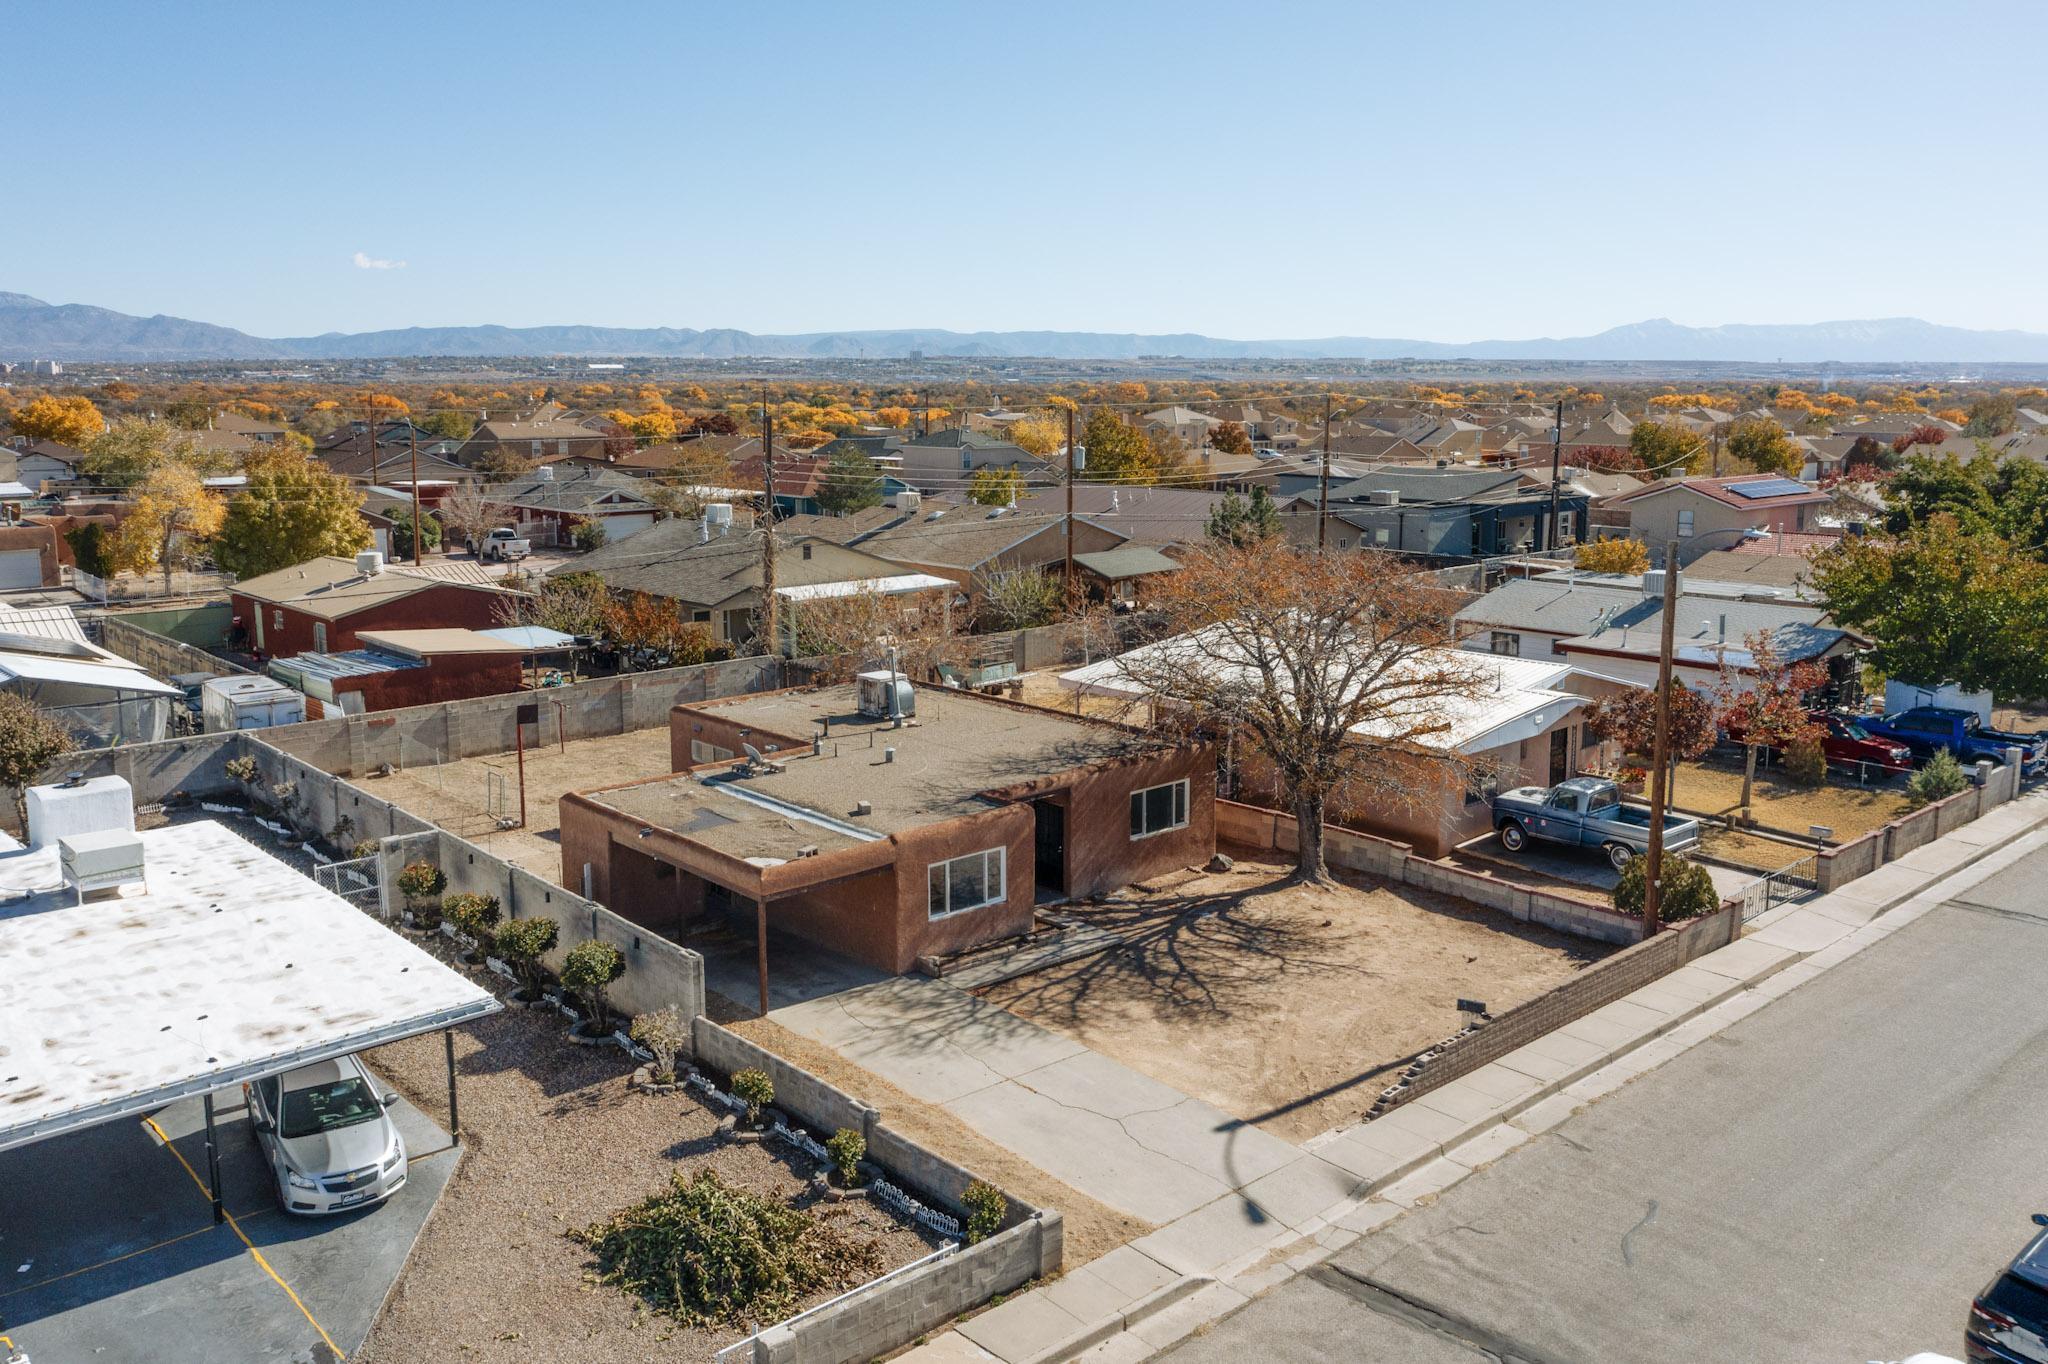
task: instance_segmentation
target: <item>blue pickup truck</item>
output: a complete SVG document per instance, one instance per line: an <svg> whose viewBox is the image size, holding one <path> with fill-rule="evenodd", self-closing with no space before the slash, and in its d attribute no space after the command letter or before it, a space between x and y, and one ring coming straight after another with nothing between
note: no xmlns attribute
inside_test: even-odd
<svg viewBox="0 0 2048 1364"><path fill-rule="evenodd" d="M2020 748L2022 771L2032 774L2048 765L2048 744L2041 735L1999 730L1984 726L1973 711L1959 708L1920 706L1883 716L1862 718L1857 722L1871 735L1905 744L1917 760L1924 761L1947 748L1961 763L1970 764L1983 760L2003 763L2008 747Z"/></svg>
<svg viewBox="0 0 2048 1364"><path fill-rule="evenodd" d="M1580 776L1548 788L1524 787L1497 795L1492 802L1493 820L1504 848L1518 854L1533 840L1601 850L1615 869L1622 869L1632 858L1647 851L1650 830L1649 811L1621 803L1619 788L1612 780ZM1696 820L1669 815L1665 817L1663 847L1670 852L1697 846L1701 833Z"/></svg>

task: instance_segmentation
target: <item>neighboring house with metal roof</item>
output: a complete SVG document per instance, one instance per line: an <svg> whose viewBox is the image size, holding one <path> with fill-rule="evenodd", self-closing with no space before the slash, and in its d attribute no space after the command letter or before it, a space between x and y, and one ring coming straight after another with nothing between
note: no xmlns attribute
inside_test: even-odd
<svg viewBox="0 0 2048 1364"><path fill-rule="evenodd" d="M1391 671L1385 683L1398 687L1401 675L1419 676L1451 664L1474 673L1479 686L1471 693L1396 704L1384 721L1358 725L1359 761L1401 767L1412 798L1404 804L1341 800L1325 813L1328 822L1407 842L1425 857L1437 857L1491 829L1490 792L1523 784L1551 784L1579 771L1586 761L1583 722L1589 697L1578 693L1574 667L1565 661L1471 656L1453 650L1429 650ZM1180 635L1061 675L1060 685L1072 691L1130 699L1146 697L1124 659L1141 656L1148 671L1168 664L1206 670L1230 665L1218 658L1213 640ZM1277 808L1284 802L1281 785L1253 742L1240 734L1224 742L1224 795ZM1391 737L1419 728L1435 729L1426 741L1393 743Z"/></svg>
<svg viewBox="0 0 2048 1364"><path fill-rule="evenodd" d="M362 714L411 706L508 693L523 689L525 649L518 643L470 629L442 628L359 631L360 648L334 652L311 651L270 662L266 671L320 703L309 712L329 707L344 714Z"/></svg>
<svg viewBox="0 0 2048 1364"><path fill-rule="evenodd" d="M1660 649L1663 581L1661 571L1652 571L1634 588L1581 582L1566 574L1510 581L1456 612L1453 619L1464 648L1502 655L1567 661L1584 673L1637 686L1654 686ZM1718 684L1724 660L1736 675L1754 671L1744 641L1755 632L1768 633L1779 656L1789 661L1814 661L1827 665L1838 684L1848 682L1862 639L1830 622L1825 608L1801 603L1749 600L1721 585L1698 584L1688 589L1682 577L1674 626L1676 678L1697 690L1710 690Z"/></svg>
<svg viewBox="0 0 2048 1364"><path fill-rule="evenodd" d="M669 520L624 545L608 545L562 567L557 572L593 573L613 590L641 592L673 600L685 619L706 625L717 641L738 645L752 638L754 616L762 600L763 569L761 541L749 534L731 533L704 542L696 523ZM913 570L875 554L814 537L779 534L776 567L778 589L794 589L827 584L863 583L878 591L931 590L934 584L921 578L906 587Z"/></svg>
<svg viewBox="0 0 2048 1364"><path fill-rule="evenodd" d="M419 566L388 564L372 552L353 560L329 555L238 583L229 590L237 635L243 647L278 658L310 651L344 651L357 646L360 630L451 626L476 630L503 623L502 609L509 594L477 564L445 562Z"/></svg>
<svg viewBox="0 0 2048 1364"><path fill-rule="evenodd" d="M1697 477L1662 480L1611 500L1607 508L1626 510L1630 536L1646 543L1653 563L1661 563L1668 542L1678 541L1681 566L1712 550L1729 548L1742 539L1761 533L1808 531L1833 501L1828 494L1785 476L1749 474L1716 478Z"/></svg>
<svg viewBox="0 0 2048 1364"><path fill-rule="evenodd" d="M1006 509L969 506L929 511L857 542L862 551L928 573L946 577L972 593L992 573L1039 570L1058 571L1063 565L1069 540L1065 514L1024 514ZM1071 542L1075 554L1112 549L1124 543L1126 537L1078 514L1073 519Z"/></svg>
<svg viewBox="0 0 2048 1364"><path fill-rule="evenodd" d="M603 527L607 544L623 541L655 525L660 518L659 508L646 497L642 481L594 464L571 462L559 465L542 465L523 477L488 486L487 496L494 502L509 508L519 533L539 544L557 547L571 546L576 527L589 522Z"/></svg>

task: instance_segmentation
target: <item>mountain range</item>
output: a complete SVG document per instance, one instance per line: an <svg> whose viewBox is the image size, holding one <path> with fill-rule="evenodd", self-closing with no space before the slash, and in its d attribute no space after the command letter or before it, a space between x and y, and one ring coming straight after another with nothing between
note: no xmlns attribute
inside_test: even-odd
<svg viewBox="0 0 2048 1364"><path fill-rule="evenodd" d="M231 328L165 315L140 317L86 304L53 305L24 294L0 292L0 359L82 361L293 360L447 357L900 358L910 355L1114 360L1156 356L1195 359L1454 359L1799 363L2048 363L2048 334L2010 330L1972 330L1901 318L1795 324L1692 327L1659 318L1609 329L1590 336L1450 343L1354 336L1299 340L1231 340L1198 335L1045 331L961 332L927 329L758 334L732 329L634 328L570 325L515 328L495 325L414 328L289 338L260 338Z"/></svg>

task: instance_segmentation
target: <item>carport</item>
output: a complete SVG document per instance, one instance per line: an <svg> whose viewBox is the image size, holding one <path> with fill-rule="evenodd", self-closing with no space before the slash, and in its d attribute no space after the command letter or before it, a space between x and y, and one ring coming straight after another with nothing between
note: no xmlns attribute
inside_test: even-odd
<svg viewBox="0 0 2048 1364"><path fill-rule="evenodd" d="M213 1096L243 1083L433 1031L445 1033L451 1137L459 1133L452 1027L502 1008L494 996L224 826L198 823L140 833L148 880L78 905L63 883L55 845L37 852L0 844L0 972L8 1002L0 1014L0 1153L87 1133L123 1118L140 1118L206 1191L216 1226L226 1220L266 1274L284 1284L225 1208ZM178 1152L160 1110L199 1102L205 1155L191 1162Z"/></svg>

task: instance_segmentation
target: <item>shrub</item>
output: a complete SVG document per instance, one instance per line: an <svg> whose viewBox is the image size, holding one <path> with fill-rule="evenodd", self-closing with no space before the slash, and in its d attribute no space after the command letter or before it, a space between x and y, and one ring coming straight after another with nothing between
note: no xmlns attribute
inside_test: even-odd
<svg viewBox="0 0 2048 1364"><path fill-rule="evenodd" d="M434 864L422 861L408 864L401 869L396 880L397 889L406 897L409 908L418 908L418 903L437 897L446 889L446 875Z"/></svg>
<svg viewBox="0 0 2048 1364"><path fill-rule="evenodd" d="M1659 918L1661 922L1674 922L1693 918L1719 910L1721 898L1706 867L1678 854L1668 852L1663 859L1663 892L1660 899ZM1635 857L1625 866L1612 893L1614 909L1638 917L1644 912L1647 876L1647 857Z"/></svg>
<svg viewBox="0 0 2048 1364"><path fill-rule="evenodd" d="M491 951L493 947L493 929L501 919L501 906L497 897L471 893L462 893L445 898L440 907L444 918L453 922L456 928L476 941L480 950Z"/></svg>
<svg viewBox="0 0 2048 1364"><path fill-rule="evenodd" d="M571 532L572 543L578 551L590 552L602 547L607 541L607 530L601 522L593 521L578 522Z"/></svg>
<svg viewBox="0 0 2048 1364"><path fill-rule="evenodd" d="M228 760L224 765L224 770L230 778L245 785L254 785L259 776L259 769L256 759L251 755Z"/></svg>
<svg viewBox="0 0 2048 1364"><path fill-rule="evenodd" d="M690 1024L673 1005L635 1017L630 1030L632 1039L653 1053L656 1081L664 1084L673 1083L677 1068L677 1056L690 1042Z"/></svg>
<svg viewBox="0 0 2048 1364"><path fill-rule="evenodd" d="M607 993L609 985L624 975L625 961L618 948L609 943L593 939L577 945L566 954L561 975L563 986L584 1003L594 1025L601 1031L606 1029L609 1019Z"/></svg>
<svg viewBox="0 0 2048 1364"><path fill-rule="evenodd" d="M1001 1191L977 1179L968 1185L962 1196L962 1203L968 1213L965 1228L968 1244L978 1243L999 1231L1007 1211L1007 1199Z"/></svg>
<svg viewBox="0 0 2048 1364"><path fill-rule="evenodd" d="M757 1069L743 1069L733 1075L731 1083L734 1095L747 1105L747 1119L750 1124L758 1122L761 1110L774 1102L775 1093L772 1078L764 1071Z"/></svg>
<svg viewBox="0 0 2048 1364"><path fill-rule="evenodd" d="M856 1183L858 1163L864 1158L866 1151L865 1139L860 1132L849 1128L841 1128L824 1144L845 1186L851 1187Z"/></svg>
<svg viewBox="0 0 2048 1364"><path fill-rule="evenodd" d="M349 853L351 859L362 859L376 855L379 849L379 842L374 839L361 839L352 844Z"/></svg>
<svg viewBox="0 0 2048 1364"><path fill-rule="evenodd" d="M1970 784L1969 776L1948 749L1943 748L1911 777L1906 785L1910 805L1917 808L1959 793Z"/></svg>
<svg viewBox="0 0 2048 1364"><path fill-rule="evenodd" d="M512 968L522 987L530 996L538 998L541 987L540 959L555 946L558 940L558 926L553 920L544 918L513 918L497 931L495 938L496 953Z"/></svg>
<svg viewBox="0 0 2048 1364"><path fill-rule="evenodd" d="M802 1300L823 1289L873 1278L883 1267L878 1246L872 1239L855 1240L807 1213L726 1183L707 1168L688 1181L676 1172L665 1190L605 1220L567 1235L594 1252L601 1281L640 1296L655 1310L686 1324L744 1326L789 1316Z"/></svg>
<svg viewBox="0 0 2048 1364"><path fill-rule="evenodd" d="M1786 777L1796 785L1812 788L1822 785L1826 777L1826 756L1818 738L1804 738L1794 742L1787 748L1783 765Z"/></svg>

